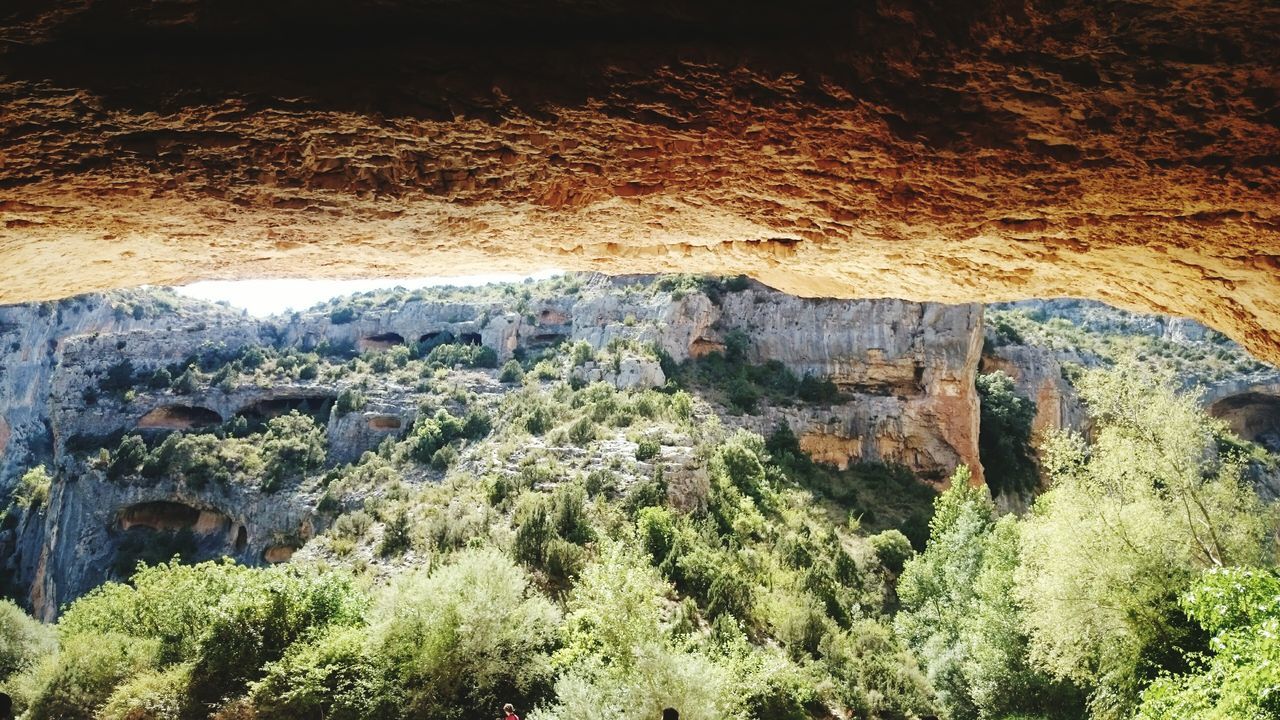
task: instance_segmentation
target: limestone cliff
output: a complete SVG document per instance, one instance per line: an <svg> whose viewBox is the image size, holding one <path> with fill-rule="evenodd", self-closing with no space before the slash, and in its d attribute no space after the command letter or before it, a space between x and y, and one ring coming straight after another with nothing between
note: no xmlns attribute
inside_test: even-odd
<svg viewBox="0 0 1280 720"><path fill-rule="evenodd" d="M1169 366L1184 390L1199 393L1200 402L1209 414L1224 420L1233 432L1273 453L1280 453L1280 368L1257 360L1219 334L1190 319L1127 312L1095 302L1074 300L1036 300L992 306L997 322L988 326L980 370L985 373L1001 370L1012 378L1020 394L1037 403L1031 436L1034 449L1050 434L1059 430L1088 431L1088 416L1068 376L1075 370L1107 366L1128 354ZM1254 468L1250 476L1265 497L1280 495L1280 469ZM1004 313L1017 313L1011 326ZM1030 498L1023 498L1019 506L1025 507Z"/></svg>
<svg viewBox="0 0 1280 720"><path fill-rule="evenodd" d="M184 533L195 557L231 556L242 562L281 561L327 521L315 510L323 490L312 484L267 494L250 483L193 488L162 477L153 481L108 479L92 457L94 447L111 447L124 432L157 439L173 431L197 431L239 417L263 419L293 410L313 415L325 430L328 464L349 462L414 425L423 395L412 383L389 381L372 384L331 376L271 381L204 382L185 388L150 381L157 372L178 374L190 363L230 356L252 346L364 352L369 359L411 345L449 342L492 348L498 363L561 343L585 342L597 350L628 342L657 346L676 363L722 348L732 333L745 334L749 362L777 361L795 375L830 378L841 392L838 401L763 406L757 414L726 415L727 421L766 434L785 421L817 459L841 465L868 460L904 464L928 479L941 480L961 461L981 472L977 449L978 402L974 385L982 339L982 308L879 300L856 301L799 299L751 282L725 292L655 289L650 278L592 278L572 294L443 299L406 297L349 311L337 306L258 321L216 308L141 320L93 305L74 323L27 306L5 310L37 349L6 366L5 422L18 430L5 453L7 490L18 473L35 464L47 463L55 477L48 504L3 535L9 573L41 617L52 617L60 606L111 576L113 559L137 532ZM616 364L585 363L573 370L582 382L603 381L619 387L656 387L667 381L658 360L623 355ZM359 389L363 403L353 411L335 411L336 400L349 389ZM506 391L490 378L485 392Z"/></svg>

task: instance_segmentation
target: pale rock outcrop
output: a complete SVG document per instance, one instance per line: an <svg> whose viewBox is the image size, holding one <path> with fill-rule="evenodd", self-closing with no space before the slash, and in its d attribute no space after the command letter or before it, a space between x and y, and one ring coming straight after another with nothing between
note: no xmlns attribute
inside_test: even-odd
<svg viewBox="0 0 1280 720"><path fill-rule="evenodd" d="M592 361L571 370L571 378L584 383L603 382L620 390L639 390L660 387L667 381L659 362L651 359L628 355L620 358L616 369L610 364L604 364Z"/></svg>
<svg viewBox="0 0 1280 720"><path fill-rule="evenodd" d="M233 353L248 345L306 348L365 346L370 353L387 352L398 345L446 339L492 347L500 360L563 342L582 342L611 353L574 370L584 381L601 381L623 389L659 388L667 379L660 362L627 350L627 341L656 345L678 362L723 345L732 331L745 333L749 362L777 361L795 374L831 377L844 393L838 403L764 408L762 417L731 420L767 435L785 421L819 459L840 464L862 461L898 462L941 482L959 462L970 463L978 477L976 372L981 342L982 308L889 301L812 300L789 296L755 283L711 297L699 291L659 292L639 279L608 280L595 276L573 295L532 300L515 312L516 301L436 302L411 299L335 319L328 308L260 321L221 311L164 324L127 322L118 327L96 319L68 328L34 316L22 331L41 349L7 368L8 395L6 417L40 429L43 444L27 442L29 457L11 462L17 470L45 461L56 475L48 505L2 537L11 578L42 617L53 617L58 607L104 580L124 534L179 528L194 532L201 557L230 556L247 563L281 562L323 523L314 492L290 488L266 495L253 484L213 483L197 491L167 479L136 485L108 481L71 448L125 432L159 433L245 415L263 419L293 409L313 414L325 425L331 463L351 462L386 439L408 432L419 414L422 392L397 383L375 383L364 391L364 406L341 415L331 409L348 381L234 382L183 394L137 381L128 393L102 391L101 383L113 369L128 366L138 379L206 352ZM504 392L492 371L474 371L476 392ZM696 477L671 476L679 495L696 504ZM30 308L4 310L16 318ZM8 447L19 446L16 429Z"/></svg>
<svg viewBox="0 0 1280 720"><path fill-rule="evenodd" d="M198 555L193 560L227 557L255 565L282 534L294 536L298 546L314 532L312 518L317 497L295 492L265 494L248 485L211 483L198 491L165 479L145 486L108 482L101 474L80 465L63 469L62 481L54 483L47 507L25 520L29 523L39 523L39 545L19 544L17 556L18 576L29 584L28 600L35 616L51 621L62 606L106 580L124 534L162 530L189 530L193 533Z"/></svg>

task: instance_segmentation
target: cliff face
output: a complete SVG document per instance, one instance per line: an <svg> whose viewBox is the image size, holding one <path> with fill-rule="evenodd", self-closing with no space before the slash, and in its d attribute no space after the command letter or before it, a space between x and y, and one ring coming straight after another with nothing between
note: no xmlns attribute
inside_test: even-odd
<svg viewBox="0 0 1280 720"><path fill-rule="evenodd" d="M978 477L976 372L982 340L982 308L889 301L806 300L753 284L729 292L654 291L645 279L610 281L596 277L572 295L450 301L409 299L351 312L314 311L259 321L217 309L138 320L98 303L62 320L27 306L3 311L38 350L18 357L6 369L4 421L11 428L5 488L26 468L46 462L56 476L46 508L28 514L3 536L9 573L41 617L52 617L60 606L110 577L112 564L140 529L183 537L193 558L229 556L250 564L283 560L326 522L316 509L323 488L305 485L268 494L252 485L214 484L198 489L164 478L152 481L109 479L91 459L95 447L113 447L124 432L151 437L215 426L238 416L264 418L296 409L314 416L325 431L329 464L349 462L413 426L423 394L403 379L359 383L364 404L350 412L334 411L335 401L355 381L330 377L270 382L205 383L180 391L147 381L157 369L184 367L192 358L236 352L244 347L345 348L377 355L420 342L451 342L492 348L498 362L560 343L584 342L599 350L623 340L657 345L677 363L723 347L735 330L748 337L748 362L778 361L798 376L830 377L842 392L840 401L762 407L756 415L726 415L727 421L768 435L783 421L793 427L804 449L827 463L878 461L904 464L928 479L941 480L960 462L970 463ZM657 360L627 356L614 365L588 362L573 371L579 379L639 388L660 386L667 380ZM479 383L484 392L507 392L490 377ZM105 389L114 376L126 385Z"/></svg>
<svg viewBox="0 0 1280 720"><path fill-rule="evenodd" d="M902 463L925 476L941 482L958 463L971 466L976 482L983 477L977 449L978 403L974 382L982 341L982 306L946 306L895 301L814 301L749 291L726 297L721 317L748 327L753 355L758 361L779 360L799 375L830 378L849 400L830 407L775 408L758 416L743 416L743 423L766 435L783 420L796 429L803 449L817 459L844 467L857 460Z"/></svg>
<svg viewBox="0 0 1280 720"><path fill-rule="evenodd" d="M1037 403L1031 430L1031 446L1036 449L1047 436L1061 429L1088 433L1089 423L1085 408L1068 378L1068 366L1082 369L1106 366L1128 355L1168 366L1184 391L1197 392L1206 412L1223 420L1233 432L1275 454L1280 448L1280 368L1258 361L1198 322L1185 318L1130 313L1089 301L1067 300L1037 300L993 306L996 322L986 330L986 342L979 367L984 374L1000 370L1011 377L1019 393ZM1280 470L1255 463L1247 473L1264 498L1280 496ZM1023 337L1010 338L1001 332L1007 324L1001 313L1008 311L1024 313ZM1002 499L1014 509L1025 509L1031 497Z"/></svg>
<svg viewBox="0 0 1280 720"><path fill-rule="evenodd" d="M1213 2L1024 0L744 3L556 0L486 3L386 0L371 4L194 0L180 3L55 1L10 3L0 14L0 238L0 300L14 302L106 288L244 276L405 276L554 267L612 272L743 272L794 294L965 302L1068 295L1199 318L1272 360L1280 358L1280 79L1280 8L1266 0Z"/></svg>
<svg viewBox="0 0 1280 720"><path fill-rule="evenodd" d="M48 397L61 343L68 337L114 331L139 323L130 317L118 318L110 303L100 296L88 296L71 301L58 303L0 307L0 488L9 489L17 475L51 454L53 440L49 419Z"/></svg>

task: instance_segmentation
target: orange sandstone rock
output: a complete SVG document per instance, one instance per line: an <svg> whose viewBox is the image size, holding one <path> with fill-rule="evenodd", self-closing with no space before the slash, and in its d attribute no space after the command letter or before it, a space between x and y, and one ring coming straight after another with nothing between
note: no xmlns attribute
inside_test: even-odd
<svg viewBox="0 0 1280 720"><path fill-rule="evenodd" d="M383 2L346 10L338 3L196 0L180 4L57 1L16 3L0 20L0 302L33 300L113 287L214 278L401 276L560 268L628 272L744 272L784 291L812 296L893 297L951 302L1049 296L1091 297L1133 309L1188 315L1219 328L1269 360L1280 358L1280 7L1264 0L1114 2L1018 0L960 3L896 0L873 3L630 3L547 0L537 3Z"/></svg>

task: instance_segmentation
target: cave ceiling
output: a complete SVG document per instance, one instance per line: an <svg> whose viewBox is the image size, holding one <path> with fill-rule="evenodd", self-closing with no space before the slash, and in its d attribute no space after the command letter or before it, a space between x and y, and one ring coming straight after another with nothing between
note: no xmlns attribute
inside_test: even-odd
<svg viewBox="0 0 1280 720"><path fill-rule="evenodd" d="M1280 6L1268 0L959 2L908 0L773 3L574 0L528 2L265 0L15 0L0 10L0 302L45 299L116 287L249 277L415 276L556 268L605 271L746 273L783 290L805 295L971 301L1067 296L1095 298L1133 309L1190 315L1217 327L1273 362L1280 357Z"/></svg>

